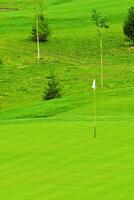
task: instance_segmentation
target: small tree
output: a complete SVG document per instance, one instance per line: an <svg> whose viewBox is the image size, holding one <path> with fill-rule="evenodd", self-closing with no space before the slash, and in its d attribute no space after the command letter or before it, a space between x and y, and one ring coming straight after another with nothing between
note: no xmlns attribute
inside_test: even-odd
<svg viewBox="0 0 134 200"><path fill-rule="evenodd" d="M100 41L100 58L101 74L101 86L102 88L104 83L103 78L103 29L109 28L109 25L108 27L106 19L102 16L101 12L98 11L94 9L93 11L92 9L92 13L91 18L93 22L94 22L98 29Z"/></svg>
<svg viewBox="0 0 134 200"><path fill-rule="evenodd" d="M48 40L49 34L49 29L47 19L43 14L44 13L39 13L38 15L37 13L34 21L32 29L32 39L33 41L37 41L37 39L38 37L40 42L44 42Z"/></svg>
<svg viewBox="0 0 134 200"><path fill-rule="evenodd" d="M55 73L51 73L49 78L47 87L44 92L43 99L44 100L48 100L52 99L59 98L62 96L61 93L61 89L60 84L58 80L54 74Z"/></svg>
<svg viewBox="0 0 134 200"><path fill-rule="evenodd" d="M32 29L32 34L31 36L32 40L37 42L37 58L39 63L40 59L40 42L44 42L48 40L49 34L50 33L49 30L48 24L46 16L44 16L43 11L43 5L42 0L35 0L35 9L36 13L35 18Z"/></svg>
<svg viewBox="0 0 134 200"><path fill-rule="evenodd" d="M3 61L0 57L0 65L4 64L3 63Z"/></svg>
<svg viewBox="0 0 134 200"><path fill-rule="evenodd" d="M124 34L133 42L133 47L134 45L134 7L130 7L128 11L128 13L127 17L124 22L123 29Z"/></svg>

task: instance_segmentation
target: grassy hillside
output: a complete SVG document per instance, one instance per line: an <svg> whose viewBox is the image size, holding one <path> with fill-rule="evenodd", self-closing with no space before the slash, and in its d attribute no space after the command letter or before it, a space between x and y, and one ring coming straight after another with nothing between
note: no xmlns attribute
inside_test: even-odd
<svg viewBox="0 0 134 200"><path fill-rule="evenodd" d="M41 44L41 63L37 65L36 52L36 44L30 41L30 33L34 15L34 1L30 0L0 0L0 102L0 199L5 200L116 200L133 200L134 175L133 171L134 165L133 159L134 145L134 137L133 133L134 123L134 108L133 104L134 94L134 63L134 49L124 37L122 31L122 24L128 8L133 5L133 0L83 0L47 0L47 4L43 0L47 13L51 35L49 40L46 44ZM90 20L90 11L94 8L100 10L109 20L110 29L104 32L104 88L100 90L99 43L96 28ZM42 101L42 95L46 86L51 70L54 70L60 81L63 92L63 98L48 101ZM97 138L93 138L93 92L90 85L95 77L97 81L96 101L97 109ZM15 10L3 12L1 8L14 8Z"/></svg>
<svg viewBox="0 0 134 200"><path fill-rule="evenodd" d="M105 0L87 1L75 0L69 1L47 0L47 13L51 34L50 40L45 44L41 44L41 49L42 63L37 66L36 59L36 44L30 41L29 37L34 16L34 3L30 0L23 1L17 0L13 1L5 0L0 1L0 7L4 7L17 8L18 10L10 12L0 12L1 21L0 26L0 43L2 48L0 50L0 57L2 61L0 65L1 89L1 97L0 99L2 108L12 107L29 102L40 100L49 75L49 69L53 68L58 75L59 78L63 87L64 96L77 94L78 95L84 92L88 92L93 78L95 75L99 86L100 78L98 39L96 28L92 23L90 19L90 11L94 8L100 9L109 20L110 29L104 33L104 44L105 48L104 52L105 56L104 63L105 88L112 89L116 87L129 87L133 86L133 54L134 50L126 42L122 33L122 24L128 8L133 4L133 0L113 1L103 1Z"/></svg>
<svg viewBox="0 0 134 200"><path fill-rule="evenodd" d="M90 94L86 94L79 96L70 97L66 97L59 99L49 101L41 102L36 102L27 104L16 108L4 110L0 112L0 119L3 124L3 120L6 120L6 124L8 119L13 121L16 120L20 121L47 120L51 120L49 119L55 120L65 120L73 121L77 120L88 121L92 121L93 119L93 95L91 92ZM134 88L130 88L128 89L117 89L112 91L100 92L97 93L97 119L98 121L103 120L101 121L110 120L114 121L117 120L132 120L134 115L133 101L134 95Z"/></svg>

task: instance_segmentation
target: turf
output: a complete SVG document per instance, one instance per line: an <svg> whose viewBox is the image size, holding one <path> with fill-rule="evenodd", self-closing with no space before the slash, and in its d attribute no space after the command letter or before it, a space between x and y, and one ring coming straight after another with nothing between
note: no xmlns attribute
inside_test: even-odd
<svg viewBox="0 0 134 200"><path fill-rule="evenodd" d="M53 199L57 200L61 199L75 199L86 200L90 199L99 200L115 199L122 200L128 198L133 200L133 182L134 178L133 173L133 165L134 167L133 156L134 137L132 131L134 127L133 122L127 121L112 122L108 121L102 122L98 122L98 131L97 139L94 139L92 133L92 127L91 123L82 121L78 122L74 121L68 122L59 122L52 121L48 122L43 122L23 124L18 124L0 125L0 143L1 149L0 158L1 156L0 177L1 181L0 186L0 198L11 200L23 199L27 200L32 199Z"/></svg>
<svg viewBox="0 0 134 200"><path fill-rule="evenodd" d="M133 65L134 61L133 54L134 50L129 41L124 38L122 31L122 24L128 8L133 5L133 0L108 0L48 0L45 8L47 12L48 20L51 33L50 40L46 43L41 45L41 62L37 65L36 54L36 44L30 41L30 33L34 15L34 6L33 1L29 0L0 0L0 8L13 8L14 10L9 10L5 12L0 12L0 44L2 48L0 48L0 158L1 162L0 167L0 199L7 200L92 200L133 200L134 177L133 172L134 164L133 160L134 142L133 130L134 110L133 104L134 94L134 89L133 84L134 80ZM109 20L110 29L104 32L104 88L100 89L99 42L96 28L90 20L90 11L94 8L99 9ZM60 81L63 94L62 98L49 101L42 101L42 96L47 84L50 70L54 70ZM97 89L96 94L97 102L97 138L93 138L93 93L91 89L91 85L94 78L97 80Z"/></svg>
<svg viewBox="0 0 134 200"><path fill-rule="evenodd" d="M133 88L106 92L97 93L97 138L93 138L93 130L92 111L93 107L92 102L93 94L88 94L84 95L80 98L73 97L34 104L16 109L7 110L1 113L0 136L1 156L0 177L1 181L0 188L0 198L11 200L23 199L27 200L32 199L53 199L57 200L68 199L78 199L111 200L114 198L120 200L126 199L129 195L129 199L133 199L133 165L133 151L134 141L133 130L134 126L133 121L134 112L133 107Z"/></svg>
<svg viewBox="0 0 134 200"><path fill-rule="evenodd" d="M104 32L104 74L105 88L109 89L127 87L132 87L134 78L133 73L133 48L130 47L130 43L124 39L122 31L122 25L128 9L133 4L133 0L115 1L111 1L107 2L103 0L89 1L76 0L74 1L66 1L48 0L47 4L44 8L47 13L51 33L49 41L45 44L41 44L41 53L42 61L40 65L37 64L36 55L36 44L30 41L30 33L35 13L34 12L34 5L31 0L21 1L17 0L13 1L5 0L1 0L0 7L17 8L18 10L10 12L0 12L1 21L0 26L1 30L0 35L0 43L2 47L0 50L1 65L0 63L1 91L1 108L16 107L16 106L30 102L41 100L42 95L46 86L50 68L55 70L56 75L57 74L63 88L64 96L73 95L78 95L89 90L93 78L96 77L99 86L100 83L100 69L99 44L99 40L96 28L91 21L90 17L90 13L93 8L97 8L108 18L110 29Z"/></svg>

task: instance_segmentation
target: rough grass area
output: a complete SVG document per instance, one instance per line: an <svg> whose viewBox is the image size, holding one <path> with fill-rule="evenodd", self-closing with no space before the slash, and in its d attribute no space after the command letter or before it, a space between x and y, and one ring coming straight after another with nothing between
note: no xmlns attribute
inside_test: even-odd
<svg viewBox="0 0 134 200"><path fill-rule="evenodd" d="M47 9L47 13L51 35L50 40L46 43L41 45L41 64L37 65L36 52L36 44L30 41L30 34L33 21L35 15L34 10L34 4L29 0L24 1L16 0L15 1L1 0L0 7L6 8L15 8L20 9L16 12L1 12L0 35L0 43L1 47L0 52L1 57L0 70L1 87L0 100L1 108L3 109L18 106L30 102L41 100L44 89L47 83L47 78L49 75L50 68L54 69L63 87L64 96L73 95L78 95L85 92L88 92L93 78L96 78L99 90L100 80L100 72L99 41L96 28L92 23L90 19L90 11L94 8L98 8L109 20L110 29L104 32L103 41L104 39L104 85L105 89L110 89L126 87L133 87L134 74L133 71L133 57L134 49L130 47L130 42L125 40L122 31L122 24L127 12L127 9L133 4L133 0L117 1L112 1L106 2L101 0L91 1L73 0L69 2L63 1L60 5L58 0L48 0L45 9Z"/></svg>
<svg viewBox="0 0 134 200"><path fill-rule="evenodd" d="M15 8L0 8L0 12L6 12L13 11L17 11L19 9Z"/></svg>

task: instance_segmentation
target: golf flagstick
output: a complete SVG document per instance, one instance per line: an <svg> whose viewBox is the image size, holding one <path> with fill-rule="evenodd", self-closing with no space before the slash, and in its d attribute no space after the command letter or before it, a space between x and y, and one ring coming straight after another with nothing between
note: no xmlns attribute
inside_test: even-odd
<svg viewBox="0 0 134 200"><path fill-rule="evenodd" d="M97 131L96 133L97 129L96 124L96 80L94 79L92 84L93 94L94 98L93 96L93 122L94 120L93 133L95 139L96 137Z"/></svg>

